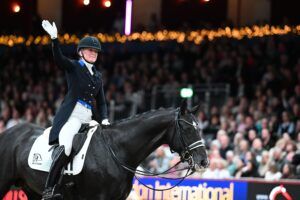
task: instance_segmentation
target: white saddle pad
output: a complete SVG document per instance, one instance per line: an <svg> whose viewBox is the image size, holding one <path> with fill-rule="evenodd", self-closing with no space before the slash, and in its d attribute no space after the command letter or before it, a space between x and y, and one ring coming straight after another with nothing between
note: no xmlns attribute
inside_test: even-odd
<svg viewBox="0 0 300 200"><path fill-rule="evenodd" d="M52 161L51 157L53 149L50 148L53 146L48 145L49 135L51 128L52 127L50 127L45 130L43 134L36 139L31 149L28 159L28 165L33 169L46 172L49 172ZM98 123L94 120L90 122L90 126L95 126L89 130L87 134L87 138L83 146L79 152L74 158L68 165L64 173L70 175L75 175L79 174L82 170L84 163L86 155L87 150L93 134L97 130L98 124Z"/></svg>

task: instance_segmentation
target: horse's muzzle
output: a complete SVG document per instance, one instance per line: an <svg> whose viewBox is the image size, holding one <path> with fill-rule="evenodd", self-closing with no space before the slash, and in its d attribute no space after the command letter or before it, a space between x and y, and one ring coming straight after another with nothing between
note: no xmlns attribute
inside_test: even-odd
<svg viewBox="0 0 300 200"><path fill-rule="evenodd" d="M195 171L199 172L203 172L207 167L208 169L209 164L209 160L207 159L203 160L198 164L195 164L195 168L194 166Z"/></svg>

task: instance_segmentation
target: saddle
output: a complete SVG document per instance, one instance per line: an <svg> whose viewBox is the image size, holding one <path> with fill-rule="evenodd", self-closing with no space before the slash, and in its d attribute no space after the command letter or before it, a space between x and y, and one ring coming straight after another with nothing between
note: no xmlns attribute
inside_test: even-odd
<svg viewBox="0 0 300 200"><path fill-rule="evenodd" d="M89 123L83 123L80 128L78 133L74 136L72 144L72 150L69 158L70 158L71 161L73 159L75 155L77 155L83 146L87 138L87 134L90 128L90 127ZM57 146L58 148L59 144L55 144L49 149L50 152L53 148L52 156L51 154L52 161L53 160L58 151Z"/></svg>
<svg viewBox="0 0 300 200"><path fill-rule="evenodd" d="M76 175L80 173L83 167L86 155L87 150L94 132L99 128L102 127L94 120L87 124L82 124L82 125L78 133L74 136L70 158L70 162L63 173L71 175ZM51 128L49 128L44 131L44 133L37 138L34 143L31 149L28 159L28 165L33 169L42 171L49 172L50 167L53 159L52 159L57 153L57 149L58 145L54 145L50 146L48 144L49 133Z"/></svg>

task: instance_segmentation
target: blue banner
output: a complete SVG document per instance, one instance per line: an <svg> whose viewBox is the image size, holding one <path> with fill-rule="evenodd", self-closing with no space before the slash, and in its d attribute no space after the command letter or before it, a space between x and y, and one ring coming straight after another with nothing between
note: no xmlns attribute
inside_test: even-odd
<svg viewBox="0 0 300 200"><path fill-rule="evenodd" d="M171 190L161 191L154 191L144 186L138 182L138 180L134 179L133 184L133 189L140 200L247 200L247 193L248 183L239 181L229 180L209 180L189 179L185 179L180 185L176 187ZM169 180L157 178L140 178L140 181L152 188L159 189L166 189L171 187L176 184L176 181Z"/></svg>

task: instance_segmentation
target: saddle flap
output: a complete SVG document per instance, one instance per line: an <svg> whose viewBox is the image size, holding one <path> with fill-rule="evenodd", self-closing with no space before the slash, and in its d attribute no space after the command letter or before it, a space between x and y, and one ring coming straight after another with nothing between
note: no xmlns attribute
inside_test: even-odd
<svg viewBox="0 0 300 200"><path fill-rule="evenodd" d="M74 136L72 144L72 149L71 156L73 155L77 155L81 149L85 142L87 138L87 134L88 132L89 131L85 132L78 133ZM87 130L89 130L88 128Z"/></svg>

